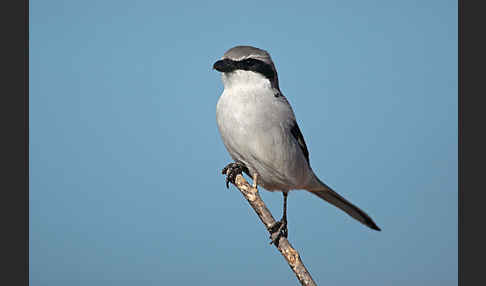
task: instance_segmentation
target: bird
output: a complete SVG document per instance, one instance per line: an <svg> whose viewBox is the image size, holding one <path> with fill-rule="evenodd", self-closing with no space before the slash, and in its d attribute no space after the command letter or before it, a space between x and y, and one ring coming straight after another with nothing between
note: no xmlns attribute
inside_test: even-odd
<svg viewBox="0 0 486 286"><path fill-rule="evenodd" d="M223 168L222 173L226 175L226 188L229 182L233 183L237 174L245 173L252 178L253 182L269 191L280 191L283 195L283 205L282 218L271 227L270 232L276 234L270 243L277 243L279 238L288 236L287 219L287 199L289 191L298 190L305 190L340 209L356 220L370 228L377 231L381 230L368 214L347 200L318 178L311 167L309 157L309 152L290 103L280 90L277 71L269 53L265 50L251 46L239 45L228 49L222 57L213 64L213 69L221 73L221 77L224 89L216 104L216 121L220 135L226 149L234 161Z"/></svg>

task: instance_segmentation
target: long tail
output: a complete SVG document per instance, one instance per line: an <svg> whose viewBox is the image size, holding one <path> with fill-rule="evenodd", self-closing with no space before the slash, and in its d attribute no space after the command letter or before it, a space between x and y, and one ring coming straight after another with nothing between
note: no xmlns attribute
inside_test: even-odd
<svg viewBox="0 0 486 286"><path fill-rule="evenodd" d="M355 219L369 227L374 230L381 231L381 230L369 216L363 211L356 206L351 203L334 191L329 187L321 181L317 179L322 186L320 189L310 191L310 192L328 202L342 210Z"/></svg>

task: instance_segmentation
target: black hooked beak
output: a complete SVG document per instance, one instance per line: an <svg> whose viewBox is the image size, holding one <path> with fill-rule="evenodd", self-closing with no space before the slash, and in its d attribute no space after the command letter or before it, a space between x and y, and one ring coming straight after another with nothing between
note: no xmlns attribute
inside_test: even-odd
<svg viewBox="0 0 486 286"><path fill-rule="evenodd" d="M227 59L222 59L224 60L219 60L214 63L213 68L220 72L230 72L235 70L236 69L235 62L231 60Z"/></svg>

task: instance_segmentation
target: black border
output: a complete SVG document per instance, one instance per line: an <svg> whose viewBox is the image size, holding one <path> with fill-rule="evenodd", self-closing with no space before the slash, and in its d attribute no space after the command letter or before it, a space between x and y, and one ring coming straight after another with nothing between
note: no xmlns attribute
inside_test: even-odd
<svg viewBox="0 0 486 286"><path fill-rule="evenodd" d="M459 111L458 140L459 172L458 237L459 242L458 265L459 285L477 285L484 284L484 260L483 256L486 237L484 230L484 221L485 215L482 211L486 209L486 200L482 198L486 192L484 183L480 178L485 177L484 173L486 160L484 160L484 147L486 146L484 121L485 105L479 101L486 96L484 85L486 72L484 71L486 46L484 42L484 11L480 5L481 1L465 1L459 0L458 11L459 28L458 63L458 73L459 92L458 103Z"/></svg>
<svg viewBox="0 0 486 286"><path fill-rule="evenodd" d="M28 253L29 242L28 235L29 229L28 218L29 220L28 181L29 172L28 165L29 160L28 129L29 120L28 113L28 80L29 46L28 35L29 23L28 0L6 0L0 2L2 40L0 45L2 62L0 66L1 74L0 114L2 129L0 134L2 151L0 175L1 204L0 208L2 246L2 268L0 281L1 285L29 285L29 274Z"/></svg>

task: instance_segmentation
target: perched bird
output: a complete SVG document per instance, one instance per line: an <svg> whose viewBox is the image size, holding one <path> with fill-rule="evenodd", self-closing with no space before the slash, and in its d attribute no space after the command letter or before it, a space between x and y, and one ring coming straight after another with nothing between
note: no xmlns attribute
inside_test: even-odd
<svg viewBox="0 0 486 286"><path fill-rule="evenodd" d="M306 190L342 210L355 219L374 230L380 230L373 220L363 211L338 194L316 176L310 165L309 158L309 152L291 106L279 88L277 72L269 53L264 50L250 46L235 46L227 51L222 58L214 63L213 68L221 73L224 90L217 103L216 112L217 125L225 147L235 162L227 165L223 170L223 174L227 174L226 184L228 188L228 181L234 182L236 175L242 172L247 173L259 185L269 191L281 191L283 195L283 215L281 220L272 227L271 232L279 232L272 242L275 243L281 235L287 236L287 217L286 212L288 192L292 190Z"/></svg>

